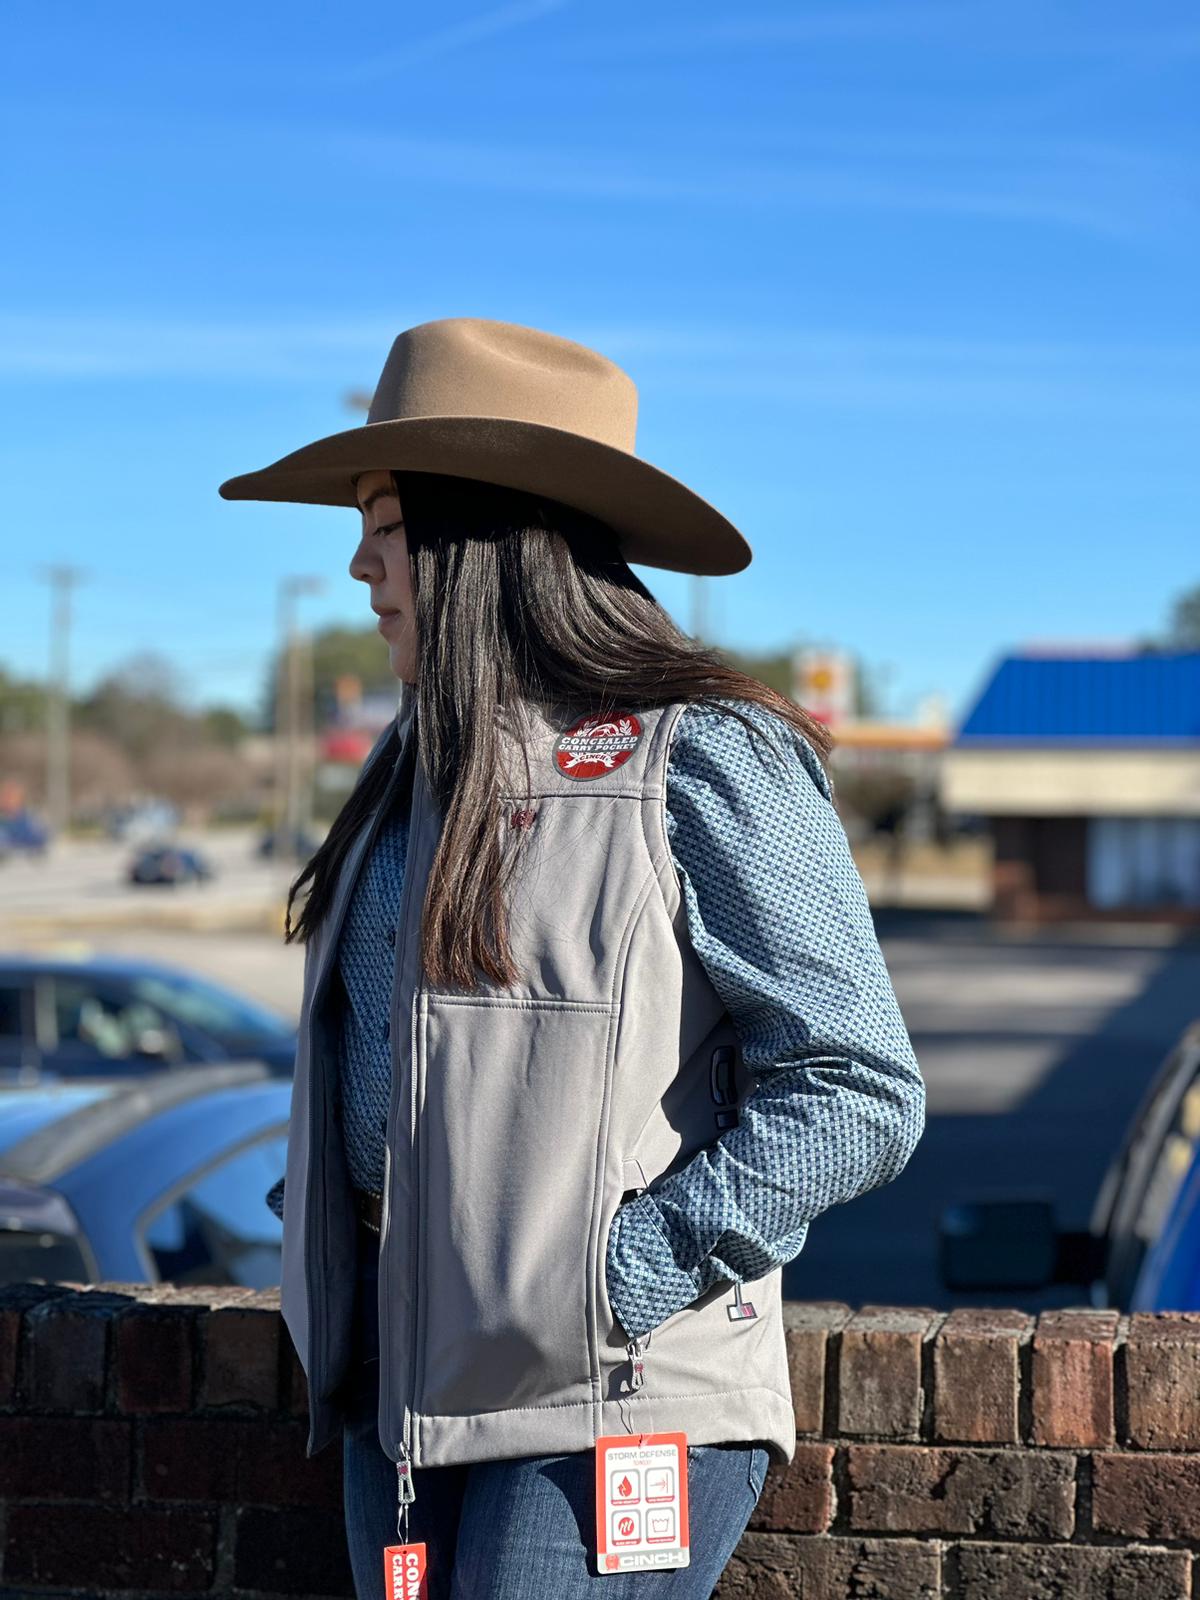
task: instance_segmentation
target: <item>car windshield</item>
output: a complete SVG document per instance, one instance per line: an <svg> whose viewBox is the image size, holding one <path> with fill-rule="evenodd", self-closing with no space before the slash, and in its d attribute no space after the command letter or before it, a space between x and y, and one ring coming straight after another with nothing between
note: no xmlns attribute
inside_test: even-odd
<svg viewBox="0 0 1200 1600"><path fill-rule="evenodd" d="M157 974L141 974L130 979L130 987L137 996L155 1005L172 1017L228 1041L250 1039L268 1042L286 1042L294 1036L295 1030L285 1019L251 1001L194 977Z"/></svg>

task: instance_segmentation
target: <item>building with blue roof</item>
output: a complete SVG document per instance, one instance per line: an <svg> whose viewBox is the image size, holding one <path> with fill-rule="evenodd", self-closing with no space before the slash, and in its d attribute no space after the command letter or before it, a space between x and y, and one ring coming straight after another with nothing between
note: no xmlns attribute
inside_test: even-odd
<svg viewBox="0 0 1200 1600"><path fill-rule="evenodd" d="M949 810L989 817L994 843L994 910L999 917L1041 922L1081 916L1200 921L1200 652L1040 646L1003 656L947 745L942 774L942 804Z"/></svg>

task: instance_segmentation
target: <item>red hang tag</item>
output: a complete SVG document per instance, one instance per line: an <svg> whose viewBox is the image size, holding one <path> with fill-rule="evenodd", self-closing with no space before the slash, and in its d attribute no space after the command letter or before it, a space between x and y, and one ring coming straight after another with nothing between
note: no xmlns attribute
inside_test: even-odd
<svg viewBox="0 0 1200 1600"><path fill-rule="evenodd" d="M686 1435L685 1431L602 1436L596 1440L595 1471L596 1562L598 1574L688 1566L690 1562L688 1515Z"/></svg>
<svg viewBox="0 0 1200 1600"><path fill-rule="evenodd" d="M428 1589L426 1543L420 1542L387 1546L384 1550L384 1594L387 1600L428 1600Z"/></svg>

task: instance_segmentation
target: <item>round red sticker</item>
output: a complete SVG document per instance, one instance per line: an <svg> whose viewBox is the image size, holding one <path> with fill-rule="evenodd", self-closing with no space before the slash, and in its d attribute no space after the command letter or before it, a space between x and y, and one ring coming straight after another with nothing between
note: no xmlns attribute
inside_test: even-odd
<svg viewBox="0 0 1200 1600"><path fill-rule="evenodd" d="M625 763L635 750L643 735L642 724L634 713L628 712L607 720L585 714L560 735L554 744L553 757L559 771L574 779L592 779L614 771Z"/></svg>

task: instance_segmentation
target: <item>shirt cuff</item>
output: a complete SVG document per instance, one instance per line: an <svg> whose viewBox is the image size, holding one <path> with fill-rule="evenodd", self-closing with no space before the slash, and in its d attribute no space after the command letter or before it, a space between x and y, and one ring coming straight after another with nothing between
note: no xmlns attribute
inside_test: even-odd
<svg viewBox="0 0 1200 1600"><path fill-rule="evenodd" d="M690 1304L700 1293L699 1273L680 1267L652 1193L646 1191L621 1205L614 1214L606 1249L606 1283L610 1305L619 1323L630 1338L645 1336L676 1311Z"/></svg>

